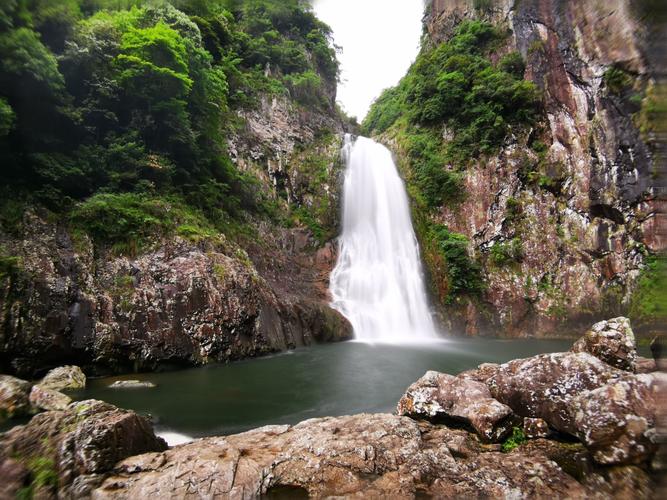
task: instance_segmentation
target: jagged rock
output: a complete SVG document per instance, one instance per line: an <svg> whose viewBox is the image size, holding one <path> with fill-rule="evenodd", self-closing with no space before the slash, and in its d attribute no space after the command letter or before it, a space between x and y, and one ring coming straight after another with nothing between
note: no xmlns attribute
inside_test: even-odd
<svg viewBox="0 0 667 500"><path fill-rule="evenodd" d="M538 438L543 438L548 436L550 431L547 423L543 419L539 418L533 418L525 417L523 420L523 430L527 438L531 439Z"/></svg>
<svg viewBox="0 0 667 500"><path fill-rule="evenodd" d="M62 366L49 371L39 384L44 389L48 389L56 391L74 389L83 389L86 385L86 377L82 370L77 366L73 366Z"/></svg>
<svg viewBox="0 0 667 500"><path fill-rule="evenodd" d="M597 358L587 353L556 353L535 356L530 358L515 360L501 365L487 381L492 396L502 403L506 404L517 414L524 417L541 418L547 422L549 426L560 431L574 434L573 416L568 412L568 404L583 391L596 389L611 381L617 380L626 373L602 362Z"/></svg>
<svg viewBox="0 0 667 500"><path fill-rule="evenodd" d="M585 333L583 337L576 342L571 349L572 352L588 352L608 364L617 368L628 371L636 371L636 347L634 334L630 325L630 321L624 317L602 321L594 324L590 330Z"/></svg>
<svg viewBox="0 0 667 500"><path fill-rule="evenodd" d="M28 414L30 410L29 393L31 385L29 382L7 375L0 375L0 422L7 418L11 418Z"/></svg>
<svg viewBox="0 0 667 500"><path fill-rule="evenodd" d="M150 381L130 380L118 380L109 385L109 388L116 389L125 389L148 388L154 388L158 386Z"/></svg>
<svg viewBox="0 0 667 500"><path fill-rule="evenodd" d="M93 499L176 498L220 497L225 498L256 498L265 494L280 493L313 497L413 498L417 495L449 498L456 497L510 497L515 498L585 496L587 491L541 452L510 455L485 451L469 433L393 415L373 414L309 420L294 426L271 426L224 438L207 438L160 453L152 453L130 458L118 464L115 473L93 492Z"/></svg>
<svg viewBox="0 0 667 500"><path fill-rule="evenodd" d="M631 375L611 382L600 388L584 392L570 401L569 410L575 433L592 452L595 460L601 464L633 464L645 461L656 449L659 441L664 440L667 435L659 439L657 426L660 415L667 406L667 374L658 372L651 374Z"/></svg>
<svg viewBox="0 0 667 500"><path fill-rule="evenodd" d="M512 409L492 398L488 388L482 383L437 372L429 371L420 379L409 387L399 402L397 409L398 414L418 418L422 418L435 421L448 419L461 421L469 425L486 441L500 441L511 431L513 420Z"/></svg>
<svg viewBox="0 0 667 500"><path fill-rule="evenodd" d="M39 410L65 410L72 401L70 397L58 391L45 388L39 384L32 387L29 397L29 401L33 407Z"/></svg>
<svg viewBox="0 0 667 500"><path fill-rule="evenodd" d="M58 477L58 497L69 497L71 486L77 477L108 472L119 461L130 456L151 451L160 451L166 449L166 443L155 435L149 421L133 412L119 409L101 401L90 400L70 404L64 411L50 411L38 414L26 425L13 428L0 436L0 468L5 467L9 460L18 460L22 463L29 464L37 459L51 466ZM52 494L56 491L49 491L44 494Z"/></svg>

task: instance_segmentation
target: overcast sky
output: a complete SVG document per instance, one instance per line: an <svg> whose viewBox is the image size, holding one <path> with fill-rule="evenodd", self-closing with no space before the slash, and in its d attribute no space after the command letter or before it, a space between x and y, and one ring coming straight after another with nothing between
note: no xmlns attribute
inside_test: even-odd
<svg viewBox="0 0 667 500"><path fill-rule="evenodd" d="M332 27L336 44L342 47L343 51L339 56L342 66L342 81L338 89L338 100L348 114L356 117L361 121L366 114L371 103L384 89L395 85L402 78L417 55L421 33L421 23L424 7L424 0L313 0L314 9L318 17Z"/></svg>

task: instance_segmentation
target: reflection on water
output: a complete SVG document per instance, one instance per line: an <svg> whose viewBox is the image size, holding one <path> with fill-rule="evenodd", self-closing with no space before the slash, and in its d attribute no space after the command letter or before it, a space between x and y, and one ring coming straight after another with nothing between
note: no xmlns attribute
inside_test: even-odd
<svg viewBox="0 0 667 500"><path fill-rule="evenodd" d="M485 362L503 362L540 353L568 350L572 341L467 339L410 346L374 345L352 342L311 347L265 358L167 373L136 375L131 377L154 382L158 388L117 390L108 388L114 379L91 380L87 389L77 394L76 398L96 398L152 416L160 432L173 432L195 437L208 435L238 433L261 425L293 423L310 418L330 415L334 416L364 412L391 412L407 387L430 369L455 374Z"/></svg>

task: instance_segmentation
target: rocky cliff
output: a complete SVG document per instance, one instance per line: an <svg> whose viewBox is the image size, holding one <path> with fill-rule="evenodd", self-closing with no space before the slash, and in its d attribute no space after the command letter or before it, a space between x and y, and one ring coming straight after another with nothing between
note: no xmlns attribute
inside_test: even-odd
<svg viewBox="0 0 667 500"><path fill-rule="evenodd" d="M484 286L477 298L448 296L442 309L450 330L471 334L498 333L510 336L547 336L569 332L573 325L612 313L629 312L640 332L659 330L664 318L664 302L655 291L664 281L664 262L658 255L665 250L664 192L661 188L664 129L664 114L660 112L663 93L664 62L658 47L665 27L659 22L659 7L626 1L599 2L434 0L427 9L423 52L428 52L449 41L463 21L483 21L503 32L503 40L488 53L491 64L516 51L524 61L523 78L536 84L541 96L541 119L526 130L514 127L497 152L471 159L463 173L464 199L426 215L429 220L467 238L469 255L481 268ZM442 259L431 256L426 232L420 231L436 295L451 288ZM394 127L381 137L404 158L408 157ZM444 143L451 141L456 132L444 126L439 129ZM402 161L410 185L410 159Z"/></svg>

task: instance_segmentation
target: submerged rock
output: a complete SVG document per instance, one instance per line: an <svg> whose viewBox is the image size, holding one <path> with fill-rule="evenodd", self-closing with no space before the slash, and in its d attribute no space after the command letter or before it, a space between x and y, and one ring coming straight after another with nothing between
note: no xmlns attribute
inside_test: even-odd
<svg viewBox="0 0 667 500"><path fill-rule="evenodd" d="M150 381L130 380L118 380L109 385L109 388L114 389L131 389L150 388L154 388L158 386Z"/></svg>
<svg viewBox="0 0 667 500"><path fill-rule="evenodd" d="M571 352L588 352L608 364L620 369L634 372L636 368L636 347L634 334L630 325L630 321L623 316L618 318L602 321L595 324L572 347Z"/></svg>
<svg viewBox="0 0 667 500"><path fill-rule="evenodd" d="M12 461L17 461L31 469L30 482L38 482L36 467L30 468L31 464L39 464L39 469L57 478L57 492L60 497L73 497L71 488L78 488L76 496L85 496L85 484L91 487L103 479L103 474L111 470L118 461L136 454L166 449L166 443L155 435L149 421L133 412L119 409L101 401L89 400L70 404L65 410L45 412L37 415L26 425L16 427L0 436L0 470L12 466ZM47 497L56 493L56 485L50 481L43 493Z"/></svg>
<svg viewBox="0 0 667 500"><path fill-rule="evenodd" d="M587 353L557 353L534 356L530 358L515 360L501 365L493 376L486 381L493 397L507 405L517 414L524 417L542 418L554 429L574 435L576 429L569 408L569 403L583 392L599 388L609 382L617 380L627 374L602 362L597 358Z"/></svg>
<svg viewBox="0 0 667 500"><path fill-rule="evenodd" d="M29 382L7 375L0 375L0 422L7 418L11 418L29 414L30 410L29 393L31 385Z"/></svg>
<svg viewBox="0 0 667 500"><path fill-rule="evenodd" d="M404 415L416 418L422 418L435 421L447 419L460 421L471 426L485 441L498 441L505 437L511 430L513 421L513 413L509 407L492 398L488 388L482 383L437 372L429 371L419 380L410 386L405 394L398 403L397 411L399 415Z"/></svg>
<svg viewBox="0 0 667 500"><path fill-rule="evenodd" d="M65 410L72 401L70 397L58 391L45 388L39 384L32 387L29 397L29 401L33 407L38 410Z"/></svg>
<svg viewBox="0 0 667 500"><path fill-rule="evenodd" d="M647 460L657 448L659 442L664 441L667 436L664 427L660 432L658 419L667 406L667 374L660 373L627 376L597 389L584 392L572 400L569 407L575 433L592 452L594 458L598 463L607 465L640 463Z"/></svg>
<svg viewBox="0 0 667 500"><path fill-rule="evenodd" d="M75 389L83 389L86 385L86 377L82 370L77 366L70 365L56 368L49 371L39 384L44 389L48 389L57 391Z"/></svg>

